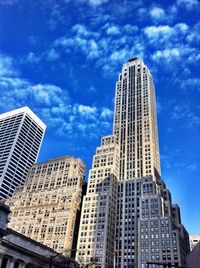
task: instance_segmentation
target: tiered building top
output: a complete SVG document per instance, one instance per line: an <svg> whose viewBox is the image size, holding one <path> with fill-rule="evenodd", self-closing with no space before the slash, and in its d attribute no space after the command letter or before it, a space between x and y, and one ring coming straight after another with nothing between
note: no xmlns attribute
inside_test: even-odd
<svg viewBox="0 0 200 268"><path fill-rule="evenodd" d="M159 154L158 133L157 124L156 105L154 84L149 70L142 60L137 58L133 58L128 61L128 63L124 64L116 85L114 120L113 132L116 136L118 140L121 154L120 159L120 169L119 180L125 180L140 177L152 175L154 179L160 176L160 159Z"/></svg>

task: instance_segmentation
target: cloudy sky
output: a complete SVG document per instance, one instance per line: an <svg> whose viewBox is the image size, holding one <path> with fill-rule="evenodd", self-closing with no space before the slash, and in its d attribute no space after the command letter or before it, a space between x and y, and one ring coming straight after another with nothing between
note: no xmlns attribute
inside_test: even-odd
<svg viewBox="0 0 200 268"><path fill-rule="evenodd" d="M143 58L153 75L156 88L162 175L172 193L173 201L181 206L183 222L190 233L200 233L199 223L200 219L200 113L200 78L199 74L200 60L200 4L198 0L155 1L139 0L35 0L0 0L0 113L27 105L46 123L47 129L39 161L44 161L50 158L66 154L70 154L83 159L87 165L87 171L91 166L92 156L102 136L112 133L112 124L115 86L122 64L130 58L135 56Z"/></svg>

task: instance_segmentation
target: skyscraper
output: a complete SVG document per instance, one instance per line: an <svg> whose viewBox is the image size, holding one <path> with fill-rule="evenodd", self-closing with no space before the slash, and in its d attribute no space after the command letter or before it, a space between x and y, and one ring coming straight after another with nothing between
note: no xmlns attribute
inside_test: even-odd
<svg viewBox="0 0 200 268"><path fill-rule="evenodd" d="M41 243L50 247L59 252L65 252L68 256L76 252L72 250L76 248L78 230L81 205L85 184L85 165L81 159L70 156L64 156L51 159L45 162L36 164L31 167L25 185L18 187L14 193L12 198L8 199L6 203L10 206L11 212L11 217L8 226L16 231L25 235Z"/></svg>
<svg viewBox="0 0 200 268"><path fill-rule="evenodd" d="M104 142L104 136L101 147L97 149L89 175L88 187L86 196L83 203L78 243L77 260L84 268L84 265L95 261L98 267L104 268L115 267L121 268L130 267L145 268L148 262L151 268L163 267L159 263L171 263L175 265L184 265L186 256L189 250L189 241L187 232L181 223L179 207L172 204L170 192L161 178L157 123L155 93L153 81L150 72L141 59L133 58L123 65L116 87L113 133L110 145L112 149L112 157ZM102 200L105 193L108 199ZM110 160L108 159L117 159L117 161Z"/></svg>
<svg viewBox="0 0 200 268"><path fill-rule="evenodd" d="M27 107L23 107L0 115L0 198L4 198L8 197L12 195L16 187L24 183L29 170L30 166L36 162L39 152L43 138L46 127L44 123Z"/></svg>
<svg viewBox="0 0 200 268"><path fill-rule="evenodd" d="M123 65L119 78L116 84L115 107L113 133L117 137L120 148L120 169L119 180L125 180L140 177L152 175L154 178L160 174L160 163L158 139L155 92L153 81L151 74L147 67L143 62L143 61L137 58L133 58Z"/></svg>

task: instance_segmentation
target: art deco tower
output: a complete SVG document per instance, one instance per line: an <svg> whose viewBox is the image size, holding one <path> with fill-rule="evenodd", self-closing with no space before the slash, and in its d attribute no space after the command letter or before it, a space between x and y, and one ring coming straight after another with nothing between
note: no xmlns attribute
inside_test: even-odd
<svg viewBox="0 0 200 268"><path fill-rule="evenodd" d="M32 164L36 162L39 152L43 138L46 127L44 123L27 107L23 107L0 115L0 198L4 198L12 196L14 191L17 186L24 184L28 171Z"/></svg>
<svg viewBox="0 0 200 268"><path fill-rule="evenodd" d="M83 203L78 243L77 260L82 266L95 264L101 268L146 268L149 262L151 268L165 267L168 262L174 265L184 266L186 256L189 250L188 234L181 222L180 214L178 206L172 204L170 193L160 175L160 164L156 110L155 91L152 77L147 67L141 59L133 58L124 64L116 85L115 107L114 116L113 135L102 139L101 147L97 148L96 154L93 159L93 164L89 174L88 188ZM164 263L161 267L159 263Z"/></svg>
<svg viewBox="0 0 200 268"><path fill-rule="evenodd" d="M126 180L134 178L152 175L154 179L160 174L160 160L159 156L158 133L157 127L156 106L154 84L150 73L147 67L141 59L133 58L123 65L122 71L119 76L119 79L116 84L115 108L113 132L117 136L120 148L120 169L119 180Z"/></svg>

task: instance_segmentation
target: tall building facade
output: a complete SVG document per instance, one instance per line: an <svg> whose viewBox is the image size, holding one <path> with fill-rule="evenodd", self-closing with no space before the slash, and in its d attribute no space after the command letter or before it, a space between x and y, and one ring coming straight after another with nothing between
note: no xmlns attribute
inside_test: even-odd
<svg viewBox="0 0 200 268"><path fill-rule="evenodd" d="M24 184L28 173L29 168L36 162L39 152L43 138L46 127L44 123L27 107L24 107L19 109L8 112L0 115L0 198L4 198L12 196L14 191L17 186Z"/></svg>
<svg viewBox="0 0 200 268"><path fill-rule="evenodd" d="M117 137L120 149L120 170L119 179L124 180L152 175L155 178L160 175L160 162L158 138L155 91L152 77L147 67L141 59L133 58L123 65L121 73L119 74L119 78L116 84L115 105L113 133Z"/></svg>
<svg viewBox="0 0 200 268"><path fill-rule="evenodd" d="M89 173L89 178L88 182L87 193L83 200L82 212L81 217L77 250L77 260L83 265L88 264L97 258L99 263L106 265L103 267L109 267L113 262L114 243L115 239L116 219L117 191L117 179L119 171L119 149L115 137L111 135L111 136L102 137L101 146L97 147L96 153L93 159L92 167Z"/></svg>
<svg viewBox="0 0 200 268"><path fill-rule="evenodd" d="M155 91L152 77L147 67L141 59L133 58L123 65L116 87L114 119L112 141L113 158L118 162L110 161L111 168L108 177L108 172L104 172L108 163L103 158L107 159L108 155L103 142L93 159L93 165L89 175L88 190L83 205L78 242L77 261L84 267L91 262L95 262L97 267L106 268L112 267L117 268L131 267L144 268L149 264L151 268L164 267L161 263L171 263L175 265L184 265L189 248L188 234L181 223L179 207L171 203L171 196L161 177L156 108ZM104 208L101 207L103 203L94 202L95 214L91 207L94 200L101 200L104 189L97 186L105 181L109 181L106 188L107 194L111 199L112 203L105 199ZM103 214L103 218L99 218L100 209L108 213ZM92 230L90 238L90 229L87 229L92 225ZM109 176L113 177L115 187L113 187L113 180ZM108 208L112 211L112 215Z"/></svg>
<svg viewBox="0 0 200 268"><path fill-rule="evenodd" d="M64 252L69 255L73 254L76 247L81 204L83 191L85 186L85 165L81 159L70 156L57 157L59 158L50 159L46 162L36 164L31 167L25 185L17 188L12 198L8 199L7 203L10 207L11 211L10 221L8 227L59 252Z"/></svg>

